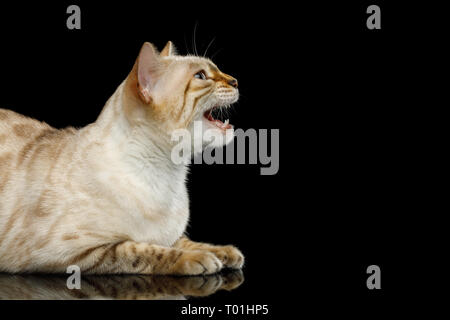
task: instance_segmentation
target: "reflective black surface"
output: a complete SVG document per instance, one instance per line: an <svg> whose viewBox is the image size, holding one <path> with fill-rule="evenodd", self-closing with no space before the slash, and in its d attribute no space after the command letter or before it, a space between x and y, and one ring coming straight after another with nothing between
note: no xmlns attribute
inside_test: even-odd
<svg viewBox="0 0 450 320"><path fill-rule="evenodd" d="M244 279L242 271L234 271L225 273L208 276L184 277L162 276L128 275L98 276L81 276L81 289L69 289L67 285L68 275L22 275L0 274L0 299L7 300L64 300L91 299L96 300L101 299L138 300L183 300L193 297L205 297L213 294L220 290L232 291L243 283Z"/></svg>

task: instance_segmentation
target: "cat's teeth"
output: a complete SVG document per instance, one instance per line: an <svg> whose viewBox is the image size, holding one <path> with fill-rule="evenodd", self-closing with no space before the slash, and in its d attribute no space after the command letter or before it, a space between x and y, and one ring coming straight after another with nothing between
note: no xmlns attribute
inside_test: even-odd
<svg viewBox="0 0 450 320"><path fill-rule="evenodd" d="M224 124L225 126L229 124L229 119L226 119L224 122Z"/></svg>

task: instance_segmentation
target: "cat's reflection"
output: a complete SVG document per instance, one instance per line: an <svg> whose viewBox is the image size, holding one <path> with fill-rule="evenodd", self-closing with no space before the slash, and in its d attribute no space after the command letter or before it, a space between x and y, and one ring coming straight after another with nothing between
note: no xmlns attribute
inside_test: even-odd
<svg viewBox="0 0 450 320"><path fill-rule="evenodd" d="M25 299L29 300L40 299L50 300L61 299L126 299L169 300L179 300L191 297L202 297L210 295L219 290L233 290L242 284L244 278L241 270L227 273L201 277L182 277L160 276L127 275L107 276L83 276L81 282L81 289L68 289L66 282L68 277L47 275L18 275L0 274L0 299Z"/></svg>

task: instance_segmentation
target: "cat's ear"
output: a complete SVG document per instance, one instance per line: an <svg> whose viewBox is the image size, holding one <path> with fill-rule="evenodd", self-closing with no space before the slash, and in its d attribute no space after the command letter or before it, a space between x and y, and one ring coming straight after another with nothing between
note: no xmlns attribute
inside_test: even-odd
<svg viewBox="0 0 450 320"><path fill-rule="evenodd" d="M154 46L150 42L145 42L140 51L137 63L137 73L139 93L141 97L145 103L150 103L151 99L152 93L158 80L162 73L162 65L160 60L159 55Z"/></svg>
<svg viewBox="0 0 450 320"><path fill-rule="evenodd" d="M172 42L170 41L169 40L163 49L160 54L161 57L164 57L176 55L176 49Z"/></svg>
<svg viewBox="0 0 450 320"><path fill-rule="evenodd" d="M137 63L137 73L139 93L144 102L150 103L152 94L156 84L162 73L162 64L160 60L158 52L152 44L148 42L145 42L140 51Z"/></svg>

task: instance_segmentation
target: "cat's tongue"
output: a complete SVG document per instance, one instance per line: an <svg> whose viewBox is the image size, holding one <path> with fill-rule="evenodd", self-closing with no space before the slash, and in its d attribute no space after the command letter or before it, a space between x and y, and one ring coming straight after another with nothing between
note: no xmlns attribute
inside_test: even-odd
<svg viewBox="0 0 450 320"><path fill-rule="evenodd" d="M212 117L211 110L204 112L204 114L205 118L219 128L223 130L231 129L232 127L231 123L230 125L228 119L224 122L221 121Z"/></svg>

